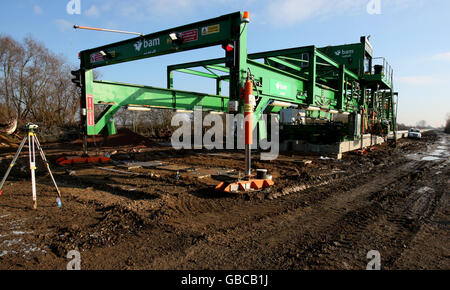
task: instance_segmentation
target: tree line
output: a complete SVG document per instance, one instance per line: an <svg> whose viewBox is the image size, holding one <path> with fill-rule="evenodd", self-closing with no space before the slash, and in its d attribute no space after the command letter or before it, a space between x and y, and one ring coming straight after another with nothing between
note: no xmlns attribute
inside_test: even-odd
<svg viewBox="0 0 450 290"><path fill-rule="evenodd" d="M4 122L18 117L19 125L28 122L33 122L48 128L56 126L61 127L69 125L74 125L78 122L79 102L79 93L77 88L71 81L72 76L70 72L73 68L63 57L52 52L41 43L30 36L26 37L21 43L10 36L0 35L0 118Z"/></svg>

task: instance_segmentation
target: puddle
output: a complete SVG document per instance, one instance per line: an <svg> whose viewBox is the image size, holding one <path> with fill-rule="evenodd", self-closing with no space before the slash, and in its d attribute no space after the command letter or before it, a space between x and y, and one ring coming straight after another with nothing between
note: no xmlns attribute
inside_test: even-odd
<svg viewBox="0 0 450 290"><path fill-rule="evenodd" d="M444 158L448 158L449 154L449 152L447 144L447 140L446 138L442 138L438 144L442 144L436 147L435 147L434 151L432 151L429 153L424 153L425 156L420 159L422 161L436 161L440 160ZM410 154L406 157L417 160L418 156L417 154ZM427 151L431 151L429 147Z"/></svg>
<svg viewBox="0 0 450 290"><path fill-rule="evenodd" d="M414 153L410 154L406 154L405 157L409 159L415 160L419 160L420 158L418 153Z"/></svg>
<svg viewBox="0 0 450 290"><path fill-rule="evenodd" d="M431 155L436 156L440 156L445 155L446 151L445 153L446 150L439 149L434 151L431 153Z"/></svg>
<svg viewBox="0 0 450 290"><path fill-rule="evenodd" d="M417 191L417 193L422 194L429 192L434 192L434 189L426 186L421 188Z"/></svg>
<svg viewBox="0 0 450 290"><path fill-rule="evenodd" d="M420 160L425 161L436 161L441 159L441 158L433 156L428 156L424 157Z"/></svg>

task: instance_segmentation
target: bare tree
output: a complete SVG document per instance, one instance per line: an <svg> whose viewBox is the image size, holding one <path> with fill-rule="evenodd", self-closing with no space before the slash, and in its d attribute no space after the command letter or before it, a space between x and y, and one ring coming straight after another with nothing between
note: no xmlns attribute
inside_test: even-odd
<svg viewBox="0 0 450 290"><path fill-rule="evenodd" d="M0 36L0 104L3 104L9 117L16 115L22 122L31 121L40 123L45 126L63 126L67 124L74 123L77 116L79 94L76 87L71 82L70 67L61 56L56 55L48 50L43 44L30 37L24 39L23 44L18 42L9 36Z"/></svg>
<svg viewBox="0 0 450 290"><path fill-rule="evenodd" d="M20 44L10 37L0 37L0 64L1 74L0 78L1 83L0 90L1 97L0 102L5 105L6 111L9 119L13 114L15 99L20 99L20 89L18 86L21 65L24 57L24 52L23 48Z"/></svg>

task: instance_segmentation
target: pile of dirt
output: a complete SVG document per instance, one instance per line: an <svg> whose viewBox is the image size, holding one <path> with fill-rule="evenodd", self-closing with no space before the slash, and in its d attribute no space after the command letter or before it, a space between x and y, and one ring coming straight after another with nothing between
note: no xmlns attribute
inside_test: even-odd
<svg viewBox="0 0 450 290"><path fill-rule="evenodd" d="M101 135L92 136L88 136L87 141L89 146L104 146L108 147L129 146L134 146L132 147L141 146L156 146L158 144L145 137L130 130L125 128L118 129L117 134L106 137L106 138ZM78 139L74 141L73 140L72 144L83 144L83 139Z"/></svg>
<svg viewBox="0 0 450 290"><path fill-rule="evenodd" d="M98 223L82 228L75 224L69 228L59 228L57 237L52 239L49 247L57 256L62 256L71 249L87 250L96 247L106 247L113 246L125 239L130 235L134 235L145 226L144 220L134 212L120 206L111 206L106 208L100 209L102 216L98 219Z"/></svg>

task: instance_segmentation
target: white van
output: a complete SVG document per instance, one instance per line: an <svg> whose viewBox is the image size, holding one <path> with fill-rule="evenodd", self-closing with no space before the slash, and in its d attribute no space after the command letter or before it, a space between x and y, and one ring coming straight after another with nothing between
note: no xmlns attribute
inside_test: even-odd
<svg viewBox="0 0 450 290"><path fill-rule="evenodd" d="M421 131L418 129L412 128L409 130L408 137L408 138L421 139Z"/></svg>

